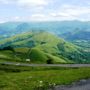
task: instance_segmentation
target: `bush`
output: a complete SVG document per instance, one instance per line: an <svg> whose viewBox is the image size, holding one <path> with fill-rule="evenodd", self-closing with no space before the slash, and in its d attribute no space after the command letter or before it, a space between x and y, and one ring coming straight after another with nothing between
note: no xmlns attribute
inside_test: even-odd
<svg viewBox="0 0 90 90"><path fill-rule="evenodd" d="M53 64L53 60L52 59L48 59L47 62L47 64Z"/></svg>

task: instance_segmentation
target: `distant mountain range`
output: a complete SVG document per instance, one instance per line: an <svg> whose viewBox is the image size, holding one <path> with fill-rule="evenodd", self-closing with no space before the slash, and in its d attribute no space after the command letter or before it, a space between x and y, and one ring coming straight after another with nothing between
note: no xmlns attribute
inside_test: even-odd
<svg viewBox="0 0 90 90"><path fill-rule="evenodd" d="M45 30L46 31L54 33L59 35L70 32L86 31L89 31L90 33L90 22L86 22L74 21L58 21L54 22L8 22L0 24L0 35L6 35L4 36L15 35L16 34L25 32L33 30L31 31L39 31L37 30L41 31L39 30L44 31Z"/></svg>

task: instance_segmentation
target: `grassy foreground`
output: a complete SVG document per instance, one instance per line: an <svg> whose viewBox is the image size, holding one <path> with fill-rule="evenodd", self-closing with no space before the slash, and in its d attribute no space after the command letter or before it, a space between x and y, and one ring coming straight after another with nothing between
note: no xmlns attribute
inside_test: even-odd
<svg viewBox="0 0 90 90"><path fill-rule="evenodd" d="M48 88L52 88L56 85L65 84L69 84L73 82L73 81L77 81L81 79L85 79L90 78L90 68L69 68L53 67L28 67L12 66L4 65L0 65L0 90L48 90Z"/></svg>

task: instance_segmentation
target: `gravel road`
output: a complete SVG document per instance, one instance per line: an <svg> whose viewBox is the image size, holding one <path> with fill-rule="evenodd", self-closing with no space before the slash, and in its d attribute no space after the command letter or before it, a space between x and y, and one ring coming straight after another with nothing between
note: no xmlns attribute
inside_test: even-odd
<svg viewBox="0 0 90 90"><path fill-rule="evenodd" d="M24 63L12 62L0 62L0 64L12 65L21 66L30 66L35 67L40 66L44 66L49 67L47 66L51 67L55 67L53 66L58 67L90 67L90 64L32 64Z"/></svg>

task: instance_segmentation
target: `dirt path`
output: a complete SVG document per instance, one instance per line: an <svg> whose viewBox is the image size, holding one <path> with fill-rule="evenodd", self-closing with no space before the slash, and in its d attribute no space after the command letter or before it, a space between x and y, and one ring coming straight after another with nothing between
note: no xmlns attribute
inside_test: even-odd
<svg viewBox="0 0 90 90"><path fill-rule="evenodd" d="M90 90L90 79L86 80L82 79L84 80L80 80L79 82L76 82L71 85L66 86L64 85L60 86L56 86L55 90Z"/></svg>

